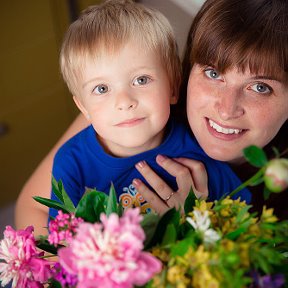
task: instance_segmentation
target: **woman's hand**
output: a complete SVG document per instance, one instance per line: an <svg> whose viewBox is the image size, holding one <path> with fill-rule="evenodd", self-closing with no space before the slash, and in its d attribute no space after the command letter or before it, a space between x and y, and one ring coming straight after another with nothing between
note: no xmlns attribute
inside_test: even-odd
<svg viewBox="0 0 288 288"><path fill-rule="evenodd" d="M202 162L185 158L178 158L170 159L162 155L157 155L156 160L157 164L159 165L169 173L175 177L178 186L178 190L174 191L151 169L145 161L142 161L136 164L136 168L156 192L151 191L140 179L133 179L133 185L137 190L145 199L157 213L162 214L172 207L178 208L183 207L187 196L192 186L192 188L197 198L205 199L208 195L208 176L204 165Z"/></svg>

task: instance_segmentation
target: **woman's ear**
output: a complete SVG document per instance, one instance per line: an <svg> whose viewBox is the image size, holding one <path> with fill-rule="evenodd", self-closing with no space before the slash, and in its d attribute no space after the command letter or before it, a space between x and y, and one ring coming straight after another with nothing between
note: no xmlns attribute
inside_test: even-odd
<svg viewBox="0 0 288 288"><path fill-rule="evenodd" d="M80 97L74 96L73 97L74 102L78 108L88 121L90 122L90 116L88 112L84 106L81 101L82 100L78 98Z"/></svg>

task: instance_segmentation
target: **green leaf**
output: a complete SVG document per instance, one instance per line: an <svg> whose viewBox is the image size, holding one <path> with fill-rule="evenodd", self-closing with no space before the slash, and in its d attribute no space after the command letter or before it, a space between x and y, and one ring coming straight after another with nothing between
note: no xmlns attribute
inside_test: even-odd
<svg viewBox="0 0 288 288"><path fill-rule="evenodd" d="M48 288L62 288L61 283L54 279L49 280L49 283L50 281Z"/></svg>
<svg viewBox="0 0 288 288"><path fill-rule="evenodd" d="M265 186L264 189L263 193L264 197L264 200L267 200L272 192Z"/></svg>
<svg viewBox="0 0 288 288"><path fill-rule="evenodd" d="M53 245L50 244L47 239L41 238L39 238L36 242L36 246L40 249L49 253L54 254L52 255L57 255L57 252L58 248Z"/></svg>
<svg viewBox="0 0 288 288"><path fill-rule="evenodd" d="M52 184L53 192L60 201L66 206L68 210L74 213L75 213L75 209L76 209L72 201L67 193L64 188L63 184L61 180L57 182L55 178L53 176L52 178Z"/></svg>
<svg viewBox="0 0 288 288"><path fill-rule="evenodd" d="M124 212L124 209L122 205L122 202L120 202L117 208L117 213L119 217L123 217L122 216Z"/></svg>
<svg viewBox="0 0 288 288"><path fill-rule="evenodd" d="M59 189L59 184L55 178L54 177L53 175L52 177L52 191L62 204L63 202L64 204L64 201L61 193Z"/></svg>
<svg viewBox="0 0 288 288"><path fill-rule="evenodd" d="M239 223L243 221L243 217L247 215L246 213L248 213L248 211L251 207L251 205L247 205L245 206L237 213L236 218L236 223ZM248 218L246 216L244 220L246 220L247 222Z"/></svg>
<svg viewBox="0 0 288 288"><path fill-rule="evenodd" d="M260 148L254 145L252 145L250 146L245 148L243 151L245 157L250 164L256 167L262 167L266 165L268 161L267 157L263 149Z"/></svg>
<svg viewBox="0 0 288 288"><path fill-rule="evenodd" d="M191 247L195 248L195 244L193 238L194 237L186 237L186 238L180 241L179 241L172 246L171 251L170 257L173 258L173 257L184 256L187 252L189 248L190 247Z"/></svg>
<svg viewBox="0 0 288 288"><path fill-rule="evenodd" d="M192 186L187 197L184 204L184 208L185 214L189 213L189 212L193 211L193 207L195 206L195 202L197 198L196 197L192 188Z"/></svg>
<svg viewBox="0 0 288 288"><path fill-rule="evenodd" d="M102 213L106 213L106 212L108 197L105 193L97 191L98 190L94 190L92 191L84 194L80 201L79 202L76 208L76 217L80 217L84 219L87 222L93 223L98 222L100 222L100 214Z"/></svg>
<svg viewBox="0 0 288 288"><path fill-rule="evenodd" d="M153 213L145 214L143 216L143 220L141 221L141 225L146 235L144 243L145 248L144 248L145 250L147 245L148 246L152 238L154 237L156 229L160 219L160 217L158 214L151 212Z"/></svg>
<svg viewBox="0 0 288 288"><path fill-rule="evenodd" d="M118 215L118 210L117 199L115 189L113 183L111 183L109 194L108 200L107 203L106 215L108 216L112 213L117 213Z"/></svg>
<svg viewBox="0 0 288 288"><path fill-rule="evenodd" d="M239 236L247 231L247 228L245 227L241 227L237 229L236 230L231 232L227 234L226 234L225 238L227 238L231 240L236 240Z"/></svg>
<svg viewBox="0 0 288 288"><path fill-rule="evenodd" d="M71 213L75 211L70 211L66 206L62 204L57 201L46 198L41 197L37 196L34 196L33 199L38 202L48 207L53 208L58 210L62 210L65 213Z"/></svg>
<svg viewBox="0 0 288 288"><path fill-rule="evenodd" d="M162 242L163 237L167 227L170 224L174 224L174 227L176 228L176 232L179 226L180 218L180 212L175 209L176 208L171 208L161 217L157 226L154 234L153 237L150 242L149 245L147 243L147 247L151 247Z"/></svg>
<svg viewBox="0 0 288 288"><path fill-rule="evenodd" d="M174 243L177 239L177 232L175 227L174 224L168 224L165 232L163 237L161 245L167 245L171 243Z"/></svg>

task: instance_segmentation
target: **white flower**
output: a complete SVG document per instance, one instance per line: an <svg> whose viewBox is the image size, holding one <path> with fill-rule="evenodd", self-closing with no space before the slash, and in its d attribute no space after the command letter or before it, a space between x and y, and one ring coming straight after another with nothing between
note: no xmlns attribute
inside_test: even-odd
<svg viewBox="0 0 288 288"><path fill-rule="evenodd" d="M201 235L204 243L207 244L212 244L219 240L221 238L219 234L214 229L210 228L211 221L208 214L208 211L201 212L201 211L196 210L193 212L194 216L195 220L194 220L190 217L186 217L187 222Z"/></svg>

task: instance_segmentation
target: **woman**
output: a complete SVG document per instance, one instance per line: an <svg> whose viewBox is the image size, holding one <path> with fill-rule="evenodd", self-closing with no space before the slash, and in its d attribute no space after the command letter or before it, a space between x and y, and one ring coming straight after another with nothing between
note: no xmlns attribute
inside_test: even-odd
<svg viewBox="0 0 288 288"><path fill-rule="evenodd" d="M242 179L249 179L255 172L251 166L244 162L241 151L246 147L252 144L265 147L270 156L274 145L282 152L287 146L288 116L288 25L288 2L283 0L272 1L230 0L207 0L196 16L189 33L183 66L184 70L184 81L181 95L185 95L187 90L187 113L189 124L197 140L205 152L212 158L230 163ZM276 208L277 215L281 218L288 218L288 212L285 206L287 202L284 198L287 193L273 195L267 204ZM141 172L156 191L159 186L163 189L170 189L146 166ZM146 199L154 201L156 206L162 205L160 199L155 197L143 184L138 181L137 189ZM182 167L168 158L160 164L173 175L177 176ZM254 194L254 206L263 207L262 187L258 186L258 193ZM182 97L181 108L186 107L186 98Z"/></svg>
<svg viewBox="0 0 288 288"><path fill-rule="evenodd" d="M189 124L196 138L204 150L210 157L230 163L244 180L254 173L243 168L245 164L242 155L242 149L252 144L263 147L271 144L274 137L276 147L282 150L284 136L287 132L288 104L288 18L288 4L286 0L261 0L257 1L245 0L207 0L197 15L192 25L188 38L185 56L183 63L185 79L182 86L187 88L187 113ZM197 190L201 191L207 187L207 179L203 176L202 165L187 159L179 159L175 161L159 155L157 159L158 164L176 177L179 189L173 192L147 165L137 165L137 168L154 189L156 193L149 190L139 179L135 179L134 184L137 189L157 212L163 212L169 208L162 195L170 195L175 199L169 202L175 206L182 205L188 192L188 187L194 184ZM36 205L43 213L43 219L36 219L41 223L45 223L47 216L47 211L45 207L35 202L32 198L41 191L43 197L50 197L50 174L54 153L62 143L88 124L80 115L63 137L38 167L26 184L18 198L16 210L16 225L18 229L36 222L32 215L25 214L25 210ZM185 104L184 92L182 100L180 108ZM40 230L36 233L46 233Z"/></svg>

